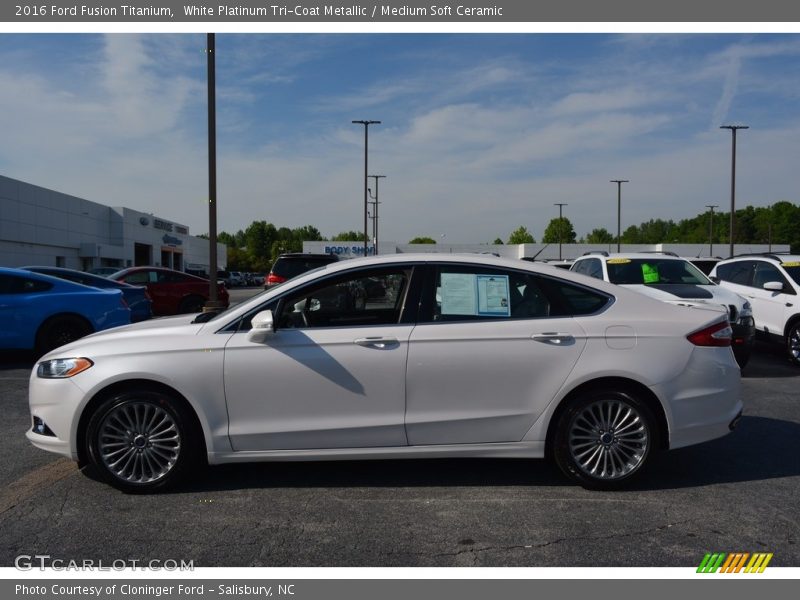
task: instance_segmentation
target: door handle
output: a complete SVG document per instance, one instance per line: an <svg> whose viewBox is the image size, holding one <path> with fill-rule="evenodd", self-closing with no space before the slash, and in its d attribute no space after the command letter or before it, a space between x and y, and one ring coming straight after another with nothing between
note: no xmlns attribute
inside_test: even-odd
<svg viewBox="0 0 800 600"><path fill-rule="evenodd" d="M367 337L365 338L359 338L353 341L359 346L371 348L384 349L390 346L394 346L400 344L396 338L386 337Z"/></svg>
<svg viewBox="0 0 800 600"><path fill-rule="evenodd" d="M545 343L553 345L565 345L575 342L575 337L567 333L545 332L543 333L533 334L532 337L533 341Z"/></svg>

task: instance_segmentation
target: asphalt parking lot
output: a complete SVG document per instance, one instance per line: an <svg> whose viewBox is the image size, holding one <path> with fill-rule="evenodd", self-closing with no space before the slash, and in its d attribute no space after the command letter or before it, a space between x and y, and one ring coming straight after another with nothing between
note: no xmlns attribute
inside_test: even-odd
<svg viewBox="0 0 800 600"><path fill-rule="evenodd" d="M800 566L800 524L800 370L789 366L779 348L761 344L743 375L745 412L738 429L726 438L657 456L644 476L629 490L611 493L591 492L568 483L544 461L475 459L251 464L209 468L202 478L174 492L155 496L127 496L82 474L73 463L31 447L23 435L29 424L26 393L31 357L0 356L0 397L4 418L0 426L0 566L13 566L16 556L44 554L63 560L191 560L202 566L695 566L707 551L773 552L772 566Z"/></svg>

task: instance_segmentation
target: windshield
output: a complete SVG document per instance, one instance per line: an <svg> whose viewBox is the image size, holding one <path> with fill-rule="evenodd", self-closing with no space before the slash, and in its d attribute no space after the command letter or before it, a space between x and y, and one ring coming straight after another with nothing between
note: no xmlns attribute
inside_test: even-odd
<svg viewBox="0 0 800 600"><path fill-rule="evenodd" d="M656 285L661 284L713 285L697 268L687 261L654 257L633 259L621 258L609 258L606 263L610 282L621 285L632 284Z"/></svg>
<svg viewBox="0 0 800 600"><path fill-rule="evenodd" d="M800 284L800 262L789 262L781 264L786 272L796 283Z"/></svg>

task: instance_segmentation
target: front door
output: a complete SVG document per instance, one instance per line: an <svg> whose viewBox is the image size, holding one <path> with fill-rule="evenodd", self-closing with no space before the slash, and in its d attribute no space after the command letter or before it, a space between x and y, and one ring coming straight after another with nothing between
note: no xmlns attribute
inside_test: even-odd
<svg viewBox="0 0 800 600"><path fill-rule="evenodd" d="M235 451L382 447L403 446L407 444L404 426L406 365L409 339L414 324L402 322L402 308L411 278L411 269L392 267L346 274L331 278L320 284L306 286L270 304L277 328L264 344L249 342L245 330L233 335L226 346L224 374L230 440Z"/></svg>

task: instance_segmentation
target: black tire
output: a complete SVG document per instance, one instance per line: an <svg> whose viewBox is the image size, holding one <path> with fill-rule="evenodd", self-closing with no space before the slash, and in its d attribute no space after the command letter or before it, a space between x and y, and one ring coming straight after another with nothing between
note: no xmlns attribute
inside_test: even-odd
<svg viewBox="0 0 800 600"><path fill-rule="evenodd" d="M110 397L101 403L92 414L86 428L85 451L90 466L99 477L114 487L127 493L141 494L160 492L172 487L183 480L201 464L202 452L202 432L197 430L193 417L187 408L168 394L148 389L132 389Z"/></svg>
<svg viewBox="0 0 800 600"><path fill-rule="evenodd" d="M92 328L87 321L79 317L71 315L54 316L42 324L37 333L36 340L36 349L40 356L45 354L56 348L72 342L85 336L93 332Z"/></svg>
<svg viewBox="0 0 800 600"><path fill-rule="evenodd" d="M786 343L788 358L793 365L800 367L800 321L796 321L789 329L786 338Z"/></svg>
<svg viewBox="0 0 800 600"><path fill-rule="evenodd" d="M650 456L659 445L659 432L652 412L645 403L629 390L618 388L604 390L598 389L587 392L571 400L558 419L552 449L553 458L560 469L568 477L588 489L609 490L620 489L643 470Z"/></svg>
<svg viewBox="0 0 800 600"><path fill-rule="evenodd" d="M206 300L200 296L187 296L181 300L178 311L182 314L191 313L197 313L202 312Z"/></svg>

